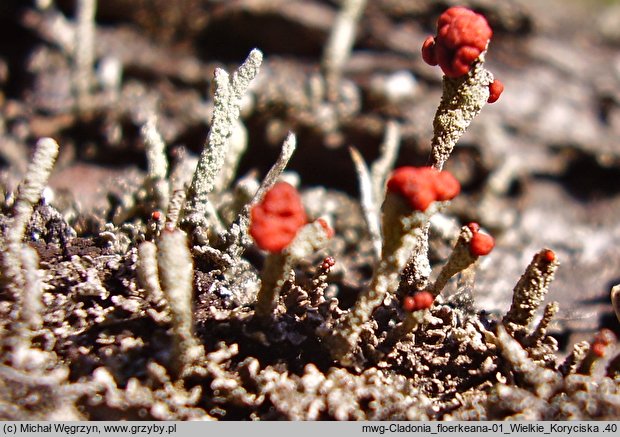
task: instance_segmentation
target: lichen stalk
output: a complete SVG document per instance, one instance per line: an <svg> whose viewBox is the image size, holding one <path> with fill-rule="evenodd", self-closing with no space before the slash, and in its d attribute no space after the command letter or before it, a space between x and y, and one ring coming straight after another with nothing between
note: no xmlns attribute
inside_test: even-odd
<svg viewBox="0 0 620 437"><path fill-rule="evenodd" d="M255 315L259 318L265 318L272 315L277 303L280 291L287 277L292 265L293 261L291 257L284 253L273 253L268 255L265 261L261 277L261 286L257 296L255 308Z"/></svg>
<svg viewBox="0 0 620 437"><path fill-rule="evenodd" d="M500 324L497 327L495 342L502 356L512 371L520 375L528 386L529 385L538 396L545 399L552 395L560 381L559 375L555 371L539 366L529 357L527 352L518 341L513 338L507 331L504 326Z"/></svg>
<svg viewBox="0 0 620 437"><path fill-rule="evenodd" d="M184 203L186 198L186 193L184 189L179 189L172 192L169 199L167 211L165 217L165 226L171 228L176 228L178 225L179 217Z"/></svg>
<svg viewBox="0 0 620 437"><path fill-rule="evenodd" d="M550 284L554 278L554 274L559 264L555 255L549 256L554 253L548 249L543 249L535 255L516 285L513 291L513 298L511 306L508 312L503 319L503 323L510 332L517 330L527 329L534 318L538 309L547 293Z"/></svg>
<svg viewBox="0 0 620 437"><path fill-rule="evenodd" d="M28 246L22 246L20 253L20 262L24 279L22 294L22 298L14 304L15 335L8 339L12 346L12 364L17 368L26 369L38 367L41 363L41 354L31 353L32 345L32 339L41 328L43 324L43 305L42 301L43 287L41 275L38 269L39 259L36 251Z"/></svg>
<svg viewBox="0 0 620 437"><path fill-rule="evenodd" d="M581 341L574 344L571 352L566 358L562 364L559 369L562 375L566 376L571 374L575 374L580 367L583 361L586 357L590 349L590 345L588 341Z"/></svg>
<svg viewBox="0 0 620 437"><path fill-rule="evenodd" d="M326 339L332 357L344 365L352 364L350 354L354 348L361 332L363 324L367 322L376 308L380 305L389 293L394 293L398 287L400 274L414 248L419 247L429 217L436 211L438 204L432 204L426 212L412 211L410 206L398 194L388 193L383 206L383 246L381 258L376 267L370 284L360 295L354 306L336 326L332 335Z"/></svg>
<svg viewBox="0 0 620 437"><path fill-rule="evenodd" d="M75 37L75 72L74 83L76 95L77 109L81 111L87 109L89 104L91 88L93 81L93 69L95 57L95 17L97 4L97 0L77 0L76 18L77 22Z"/></svg>
<svg viewBox="0 0 620 437"><path fill-rule="evenodd" d="M544 339L547 335L548 328L551 322L559 310L559 303L554 301L547 304L544 309L543 316L534 330L528 339L530 343L535 345Z"/></svg>
<svg viewBox="0 0 620 437"><path fill-rule="evenodd" d="M489 95L489 86L494 80L492 73L485 69L483 64L484 58L483 52L468 74L458 77L443 76L443 91L440 103L433 121L434 134L431 143L431 165L440 171L449 157L459 138L463 135L473 119L481 110L487 102Z"/></svg>
<svg viewBox="0 0 620 437"><path fill-rule="evenodd" d="M296 137L293 132L289 132L283 142L280 153L276 161L272 166L249 202L243 208L228 231L229 243L230 244L226 252L235 260L239 260L243 252L252 242L248 235L248 231L250 224L250 215L252 207L256 205L262 201L265 195L275 184L287 165L296 149L297 143Z"/></svg>
<svg viewBox="0 0 620 437"><path fill-rule="evenodd" d="M240 114L241 99L248 89L252 81L258 74L263 57L262 53L255 49L250 52L248 57L235 73L231 81L228 74L222 69L216 69L214 77L215 86L214 105L213 115L206 145L200 157L190 186L187 192L187 199L181 215L184 227L196 228L208 226L206 217L209 201L208 196L213 190L217 182L219 174L225 162L229 141Z"/></svg>
<svg viewBox="0 0 620 437"><path fill-rule="evenodd" d="M235 121L230 139L228 151L225 156L225 162L215 184L215 192L221 192L228 188L236 175L238 166L241 159L247 148L248 142L248 132L246 126L239 120Z"/></svg>
<svg viewBox="0 0 620 437"><path fill-rule="evenodd" d="M172 366L174 371L179 375L186 374L204 355L204 349L194 335L193 320L193 264L191 254L188 247L186 234L180 230L163 229L157 244L158 250L158 257L157 262L160 285L169 307L172 320L172 329L175 350L172 355L173 359Z"/></svg>
<svg viewBox="0 0 620 437"><path fill-rule="evenodd" d="M255 305L255 315L260 319L267 319L273 315L277 305L281 289L288 276L293 265L300 260L323 248L331 237L333 231L325 225L324 219L319 219L301 228L291 243L282 252L270 253L267 257L263 271L261 285Z"/></svg>
<svg viewBox="0 0 620 437"><path fill-rule="evenodd" d="M469 267L479 258L472 255L469 248L469 244L473 236L473 233L468 226L462 226L458 239L446 263L441 270L436 280L427 290L432 293L434 297L439 295L447 283L453 276Z"/></svg>
<svg viewBox="0 0 620 437"><path fill-rule="evenodd" d="M576 371L577 374L588 375L592 375L598 361L599 362L601 357L598 356L594 353L592 347L594 345L590 344L586 354L581 361Z"/></svg>
<svg viewBox="0 0 620 437"><path fill-rule="evenodd" d="M150 114L141 129L141 134L145 144L146 151L148 176L154 179L162 179L166 178L168 170L168 164L165 152L166 146L162 137L157 128L157 118L155 114Z"/></svg>
<svg viewBox="0 0 620 437"><path fill-rule="evenodd" d="M140 286L144 289L146 301L158 312L164 312L167 307L167 303L165 297L158 280L159 276L157 262L157 246L153 243L149 241L144 241L138 247L138 259L136 267L137 276Z"/></svg>
<svg viewBox="0 0 620 437"><path fill-rule="evenodd" d="M331 101L335 101L338 96L338 87L342 74L343 67L349 56L354 43L357 24L361 17L366 4L366 0L344 0L337 16L328 40L323 54L322 65L327 86L327 93L328 97Z"/></svg>
<svg viewBox="0 0 620 437"><path fill-rule="evenodd" d="M415 292L423 290L427 288L429 279L432 271L428 255L429 245L429 239L430 223L427 222L419 237L416 245L411 252L408 260L404 268L401 277L401 287L403 291Z"/></svg>
<svg viewBox="0 0 620 437"><path fill-rule="evenodd" d="M25 178L20 186L16 201L13 210L13 219L4 236L6 247L1 259L2 282L10 288L15 300L19 300L19 295L24 285L24 280L21 269L21 249L27 225L31 218L35 204L40 200L42 192L48 180L58 153L58 145L52 138L42 138L37 143L34 155L28 167Z"/></svg>
<svg viewBox="0 0 620 437"><path fill-rule="evenodd" d="M400 289L404 290L414 288L414 293L423 290L429 292L434 298L438 296L452 277L472 265L479 258L471 253L470 243L474 234L469 226L462 226L459 237L451 254L443 267L434 283L426 286L430 272L430 265L427 270L424 263L429 263L427 254L428 248L425 244L428 240L424 237L415 249L412 257L413 261L409 260L406 269L411 269L402 276L410 276L409 280L413 283ZM394 344L410 332L416 329L423 319L424 311L418 311L411 312L407 311L404 316L403 321L391 332L383 345L390 345Z"/></svg>
<svg viewBox="0 0 620 437"><path fill-rule="evenodd" d="M399 124L394 121L389 121L386 125L384 139L379 152L379 158L373 163L369 169L358 150L352 146L350 149L350 154L354 164L358 178L360 189L361 199L360 199L363 212L377 260L381 256L382 244L380 216L380 202L385 188L385 184L389 174L393 167L397 156L401 137Z"/></svg>
<svg viewBox="0 0 620 437"><path fill-rule="evenodd" d="M167 179L168 167L168 161L166 155L166 146L164 141L156 126L157 122L157 117L152 113L142 127L141 132L145 144L148 170L148 184L153 188L156 205L156 208L162 211L166 211L168 204L170 193L170 185Z"/></svg>
<svg viewBox="0 0 620 437"><path fill-rule="evenodd" d="M30 164L27 170L26 176L19 188L19 192L14 207L14 216L10 231L7 235L8 242L17 242L21 243L24 237L27 223L30 219L35 204L40 200L42 192L49 178L58 153L59 146L52 138L42 138L37 142L34 155Z"/></svg>
<svg viewBox="0 0 620 437"><path fill-rule="evenodd" d="M202 225L206 225L204 218L209 200L208 195L214 188L216 178L225 160L227 142L232 132L232 126L235 117L234 112L229 112L230 108L231 93L228 73L221 69L216 69L214 76L215 87L214 102L214 109L211 128L209 132L207 144L200 157L190 186L186 195L186 202L182 214L188 220Z"/></svg>
<svg viewBox="0 0 620 437"><path fill-rule="evenodd" d="M244 211L249 211L251 207L259 203L263 198L266 192L270 190L276 182L286 167L293 154L296 149L297 143L296 137L293 132L289 132L283 142L281 151L275 163L269 170L249 204L244 209Z"/></svg>
<svg viewBox="0 0 620 437"><path fill-rule="evenodd" d="M378 197L375 197L374 189L369 170L360 152L355 147L350 147L349 151L357 174L360 193L360 202L368 231L373 247L375 254L375 260L380 259L382 243L380 221L379 216Z"/></svg>
<svg viewBox="0 0 620 437"><path fill-rule="evenodd" d="M597 363L604 361L608 361L611 357L610 349L613 350L617 340L616 336L613 331L606 328L602 328L592 338L588 352L577 370L577 373L588 375L592 375L597 367ZM609 373L610 369L608 366L607 370Z"/></svg>
<svg viewBox="0 0 620 437"><path fill-rule="evenodd" d="M24 298L21 302L20 309L20 319L23 324L24 329L28 332L28 336L42 328L43 324L43 304L42 300L43 290L43 285L42 276L39 270L39 258L36 250L28 246L23 246L21 252L21 263L23 267L25 279Z"/></svg>
<svg viewBox="0 0 620 437"><path fill-rule="evenodd" d="M386 122L384 138L379 151L379 156L376 161L372 164L370 170L373 187L373 194L375 199L380 199L385 188L385 184L390 173L394 167L398 154L401 142L401 128L398 122L391 120Z"/></svg>

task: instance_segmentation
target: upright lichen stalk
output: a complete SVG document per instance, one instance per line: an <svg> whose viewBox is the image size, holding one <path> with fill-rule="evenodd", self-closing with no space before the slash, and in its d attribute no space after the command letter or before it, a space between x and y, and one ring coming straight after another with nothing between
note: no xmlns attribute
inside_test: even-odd
<svg viewBox="0 0 620 437"><path fill-rule="evenodd" d="M431 65L439 65L444 73L442 98L433 122L434 133L431 145L431 166L422 168L404 167L395 171L387 184L388 190L382 209L382 251L369 288L361 293L354 307L337 323L333 334L326 338L332 357L345 365L352 365L352 354L364 325L387 295L396 293L402 273L401 291L403 304L407 311L405 318L392 337L397 339L417 326L419 318L418 310L428 309L449 278L471 264L487 249L492 249L492 238L465 226L452 256L433 285L428 284L431 271L428 254L429 219L442 204L458 194L461 185L448 173L441 171L458 140L485 104L497 100L503 87L483 66L485 54L492 32L485 18L466 8L454 7L445 11L437 21L437 37L428 37L422 47L422 58ZM360 175L368 173L360 158L353 152L353 157ZM439 205L429 206L437 200Z"/></svg>
<svg viewBox="0 0 620 437"><path fill-rule="evenodd" d="M13 210L13 219L10 226L5 231L5 247L1 257L2 263L1 268L3 285L7 285L18 302L20 298L20 292L24 286L21 268L21 251L27 225L32 215L34 207L39 201L50 174L58 153L58 145L52 138L42 138L37 143L34 155L27 171L26 176L19 188L19 192Z"/></svg>
<svg viewBox="0 0 620 437"><path fill-rule="evenodd" d="M450 256L437 277L434 283L428 287L428 291L435 297L439 295L449 280L458 273L464 270L470 266L480 257L489 254L494 246L494 240L491 236L479 232L479 226L475 222L462 227L458 239Z"/></svg>
<svg viewBox="0 0 620 437"><path fill-rule="evenodd" d="M95 17L97 4L97 0L78 0L76 11L77 26L75 34L75 53L74 57L75 67L75 72L74 85L75 89L77 106L78 110L82 110L87 109L90 98L91 90L93 83L93 69L95 57Z"/></svg>
<svg viewBox="0 0 620 437"><path fill-rule="evenodd" d="M349 366L352 362L351 352L354 348L365 323L369 320L373 312L383 301L388 294L394 294L398 288L400 274L412 253L424 243L424 236L429 218L449 200L455 197L460 191L460 184L448 172L439 172L433 168L402 167L394 171L387 184L387 193L382 208L382 232L383 242L381 256L375 268L370 285L360 295L354 306L337 325L333 334L326 338L332 357Z"/></svg>
<svg viewBox="0 0 620 437"><path fill-rule="evenodd" d="M321 249L333 235L333 231L324 219L320 218L311 223L307 223L307 217L299 194L293 186L285 182L278 182L266 193L260 202L252 206L251 213L251 225L249 231L259 248L264 249L268 253L263 270L260 289L258 293L255 308L255 314L258 319L266 320L273 315L278 303L279 293L294 264L303 258Z"/></svg>
<svg viewBox="0 0 620 437"><path fill-rule="evenodd" d="M252 209L262 201L267 192L271 190L286 167L296 148L297 142L295 134L289 131L282 145L281 151L276 161L270 169L252 198L242 209L238 216L228 231L231 241L227 251L233 259L239 260L246 246L252 242L248 237L250 224L250 217Z"/></svg>
<svg viewBox="0 0 620 437"><path fill-rule="evenodd" d="M156 208L162 211L167 210L170 194L170 185L167 179L168 167L168 163L166 155L166 145L161 135L157 129L157 118L154 114L150 114L146 122L142 127L141 132L145 145L147 157L148 173L148 177L145 182L153 192Z"/></svg>
<svg viewBox="0 0 620 437"><path fill-rule="evenodd" d="M381 199L383 198L385 184L397 158L401 137L399 124L394 121L389 121L386 125L384 140L380 148L379 158L368 168L362 156L356 148L350 147L350 153L358 176L361 200L360 201L364 216L376 256L376 261L381 257L382 244L380 216Z"/></svg>
<svg viewBox="0 0 620 437"><path fill-rule="evenodd" d="M401 220L395 221L391 230L392 236L385 238L381 259L376 267L370 284L359 296L354 306L339 324L333 335L326 340L330 346L330 352L333 358L338 360L344 365L350 365L353 357L347 356L355 346L363 327L363 324L367 322L376 308L383 302L388 293L394 293L398 286L400 273L414 248L418 245L423 231L423 224L427 217L423 214L403 215Z"/></svg>
<svg viewBox="0 0 620 437"><path fill-rule="evenodd" d="M486 103L497 101L503 89L501 82L494 80L493 75L484 68L484 59L492 34L492 30L483 16L463 7L451 7L439 17L437 24L437 37L428 36L422 47L422 57L429 65L439 65L444 73L442 97L433 121L433 137L431 141L431 149L430 164L440 171L452 152L457 142ZM430 268L428 264L428 225L419 245L414 251L405 269L405 283L410 289L421 290L427 286Z"/></svg>
<svg viewBox="0 0 620 437"><path fill-rule="evenodd" d="M229 143L235 124L239 118L241 99L258 73L262 62L263 56L259 50L255 49L250 52L248 57L233 75L232 81L229 80L229 75L222 69L216 69L214 77L215 86L214 107L212 121L206 145L200 157L190 186L187 192L187 200L181 214L182 226L186 228L206 228L209 224L206 217L212 214L208 197L217 182L217 177L224 165Z"/></svg>
<svg viewBox="0 0 620 437"><path fill-rule="evenodd" d="M43 281L38 268L39 259L36 251L24 243L28 224L32 217L35 205L39 202L50 175L58 153L58 144L49 137L38 140L33 158L27 170L26 176L21 184L13 209L13 220L4 231L4 245L0 245L0 286L7 289L12 297L13 302L11 315L12 323L10 328L15 334L4 339L11 352L10 357L14 367L24 369L33 369L45 365L47 357L32 351L32 339L40 329L43 323L42 314Z"/></svg>
<svg viewBox="0 0 620 437"><path fill-rule="evenodd" d="M187 243L187 237L182 230L165 228L162 233L157 244L158 251L157 256L157 263L160 285L169 307L172 323L172 329L174 349L172 356L172 369L177 375L182 376L191 372L192 367L204 357L204 348L194 335L193 318L193 262Z"/></svg>
<svg viewBox="0 0 620 437"><path fill-rule="evenodd" d="M451 153L458 140L464 133L473 119L487 102L491 103L497 100L503 89L501 82L495 81L492 74L484 68L484 59L493 32L483 16L463 7L453 7L446 10L437 20L437 33L435 37L429 36L425 41L422 48L423 59L430 65L439 65L444 73L442 98L433 123L434 129L431 154L432 164L436 169L441 169Z"/></svg>
<svg viewBox="0 0 620 437"><path fill-rule="evenodd" d="M337 16L323 54L322 66L324 71L325 79L327 86L327 95L330 100L336 100L338 96L338 86L341 78L344 65L348 58L355 39L356 29L357 24L361 17L366 4L366 0L344 0L340 11Z"/></svg>
<svg viewBox="0 0 620 437"><path fill-rule="evenodd" d="M459 139L465 132L472 121L480 112L489 99L489 85L494 81L492 73L485 69L483 63L483 58L480 58L470 72L466 75L454 78L446 76L443 77L443 94L433 122L434 134L431 143L431 164L438 169L442 169Z"/></svg>
<svg viewBox="0 0 620 437"><path fill-rule="evenodd" d="M503 323L507 328L509 332L527 329L533 320L539 307L543 301L548 291L549 285L554 278L554 274L559 264L554 252L549 249L544 249L536 254L524 273L519 280L513 291L513 301L510 309L503 319Z"/></svg>

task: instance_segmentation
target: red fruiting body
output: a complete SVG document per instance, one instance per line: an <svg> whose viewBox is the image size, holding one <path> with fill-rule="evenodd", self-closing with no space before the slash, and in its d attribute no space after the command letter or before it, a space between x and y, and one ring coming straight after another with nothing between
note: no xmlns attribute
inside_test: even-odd
<svg viewBox="0 0 620 437"><path fill-rule="evenodd" d="M437 171L429 167L415 167L405 166L397 169L393 172L387 184L387 190L401 195L407 199L414 210L425 211L432 202L436 200L432 182L434 175Z"/></svg>
<svg viewBox="0 0 620 437"><path fill-rule="evenodd" d="M493 238L489 235L482 233L478 232L474 232L469 244L470 254L475 257L478 257L486 255L490 253L494 247L495 242Z"/></svg>
<svg viewBox="0 0 620 437"><path fill-rule="evenodd" d="M437 60L435 52L435 40L433 36L428 36L424 42L422 48L422 56L424 61L428 64L432 66L437 66Z"/></svg>
<svg viewBox="0 0 620 437"><path fill-rule="evenodd" d="M593 343L590 349L592 353L596 356L600 358L604 357L606 348L606 345L605 345L601 343Z"/></svg>
<svg viewBox="0 0 620 437"><path fill-rule="evenodd" d="M417 211L425 211L432 202L450 200L460 193L460 184L451 174L446 171L439 171L432 167L417 167L405 166L397 169L393 172L387 184L388 191L402 196L407 199L411 207Z"/></svg>
<svg viewBox="0 0 620 437"><path fill-rule="evenodd" d="M436 180L435 184L436 200L441 201L445 201L450 200L460 193L460 184L452 174L446 171L441 171L435 176Z"/></svg>
<svg viewBox="0 0 620 437"><path fill-rule="evenodd" d="M414 293L413 298L416 305L417 310L425 309L429 309L433 304L434 300L434 296L429 292L425 291Z"/></svg>
<svg viewBox="0 0 620 437"><path fill-rule="evenodd" d="M453 7L446 10L439 18L437 24L438 31L435 39L426 38L422 50L423 59L431 65L439 65L446 76L451 77L458 77L468 73L473 63L486 48L492 34L492 30L483 16L463 7Z"/></svg>
<svg viewBox="0 0 620 437"><path fill-rule="evenodd" d="M543 258L546 262L551 263L555 261L556 257L555 253L551 250L550 249L546 249L544 253L542 254Z"/></svg>
<svg viewBox="0 0 620 437"><path fill-rule="evenodd" d="M278 182L267 192L261 202L252 208L251 217L250 234L261 249L271 252L280 252L293 240L299 229L307 223L307 218L299 194L295 188L286 182Z"/></svg>
<svg viewBox="0 0 620 437"><path fill-rule="evenodd" d="M480 225L475 222L470 222L467 226L472 233L472 237L469 243L469 248L471 256L477 257L486 255L491 252L494 247L495 243L493 237L487 234L480 233Z"/></svg>
<svg viewBox="0 0 620 437"><path fill-rule="evenodd" d="M161 212L156 210L157 211L153 211L151 215L151 219L154 221L159 221L161 218Z"/></svg>
<svg viewBox="0 0 620 437"><path fill-rule="evenodd" d="M335 260L333 257L329 256L323 259L321 266L321 269L326 271L327 273L335 264Z"/></svg>
<svg viewBox="0 0 620 437"><path fill-rule="evenodd" d="M425 291L417 292L411 296L407 296L403 299L402 308L406 311L411 312L425 309L429 309L432 305L434 301L434 296L429 292Z"/></svg>
<svg viewBox="0 0 620 437"><path fill-rule="evenodd" d="M415 306L416 306L414 298L411 296L407 296L403 299L402 306L403 310L407 311L408 312L412 312L415 310Z"/></svg>
<svg viewBox="0 0 620 437"><path fill-rule="evenodd" d="M320 224L325 231L328 238L332 238L333 237L335 232L334 231L329 225L326 220L322 219L323 218L318 218L316 221Z"/></svg>
<svg viewBox="0 0 620 437"><path fill-rule="evenodd" d="M614 333L610 329L602 328L594 337L591 346L592 353L598 357L604 357L607 346L608 346L616 341L616 337Z"/></svg>
<svg viewBox="0 0 620 437"><path fill-rule="evenodd" d="M490 91L489 97L487 101L489 103L493 103L497 101L501 95L504 89L504 86L502 82L496 79L489 85L489 93Z"/></svg>
<svg viewBox="0 0 620 437"><path fill-rule="evenodd" d="M614 333L614 332L609 329L603 328L595 334L594 339L594 343L600 343L606 346L615 342L616 341L616 337Z"/></svg>
<svg viewBox="0 0 620 437"><path fill-rule="evenodd" d="M470 222L467 226L473 234L474 234L478 233L480 229L480 225L478 223L474 222Z"/></svg>

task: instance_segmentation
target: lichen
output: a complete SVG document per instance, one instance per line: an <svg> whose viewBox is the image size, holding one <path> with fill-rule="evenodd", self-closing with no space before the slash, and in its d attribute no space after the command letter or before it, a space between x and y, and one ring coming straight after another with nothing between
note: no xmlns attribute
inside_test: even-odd
<svg viewBox="0 0 620 437"><path fill-rule="evenodd" d="M433 184L448 173L439 172L472 119L496 91L492 75L483 66L484 51L461 77L444 77L444 93L435 120L429 168L405 166L398 183L389 182L402 136L402 123L389 120L376 131L385 135L379 157L368 169L361 146L351 149L363 197L358 203L346 194L326 187L308 188L304 175L284 171L296 149L297 137L287 128L298 127L300 138L314 134L342 135L342 122L360 109L361 87L347 79L344 64L351 50L355 24L361 19L365 2L344 1L339 21L348 35L326 52L322 74L286 67L286 62L263 58L258 50L253 51L231 80L224 69L216 69L213 114L205 150L198 160L166 138L166 115L150 99L129 113L144 142L146 170L119 181L108 199L109 205L87 215L52 201L54 193L46 187L59 147L53 139L41 138L18 190L1 180L2 202L0 202L0 418L8 420L503 420L613 419L620 417L620 355L614 337L606 330L576 344L562 363L553 325L561 306L544 302L559 263L553 250L544 249L535 254L513 291L512 305L504 316L483 311L476 306L477 288L473 285L480 258L497 242L476 224L460 225L467 215L448 209L458 190L455 178L446 190ZM248 92L256 99L244 115L248 126L267 113L272 135L283 145L271 170L240 175L238 165L244 147L254 148L259 138L240 138L233 151L233 133L245 129L240 123L242 97ZM251 228L254 208L261 208L273 186L286 181L299 192L297 210L304 218L287 230L286 241L273 241L277 226L270 222L263 229L267 244ZM93 47L79 47L77 25L50 4L39 11L43 33L48 31L75 75L101 61ZM96 86L70 90L88 104L74 109L81 117L101 111L108 116ZM93 26L94 2L85 0L77 3L91 10L76 15L82 26ZM319 135L325 146L338 146L339 140ZM612 289L612 304L618 313L618 286ZM285 208L274 219L286 221L292 210ZM92 51L78 63L76 50ZM55 16L62 29L49 24Z"/></svg>

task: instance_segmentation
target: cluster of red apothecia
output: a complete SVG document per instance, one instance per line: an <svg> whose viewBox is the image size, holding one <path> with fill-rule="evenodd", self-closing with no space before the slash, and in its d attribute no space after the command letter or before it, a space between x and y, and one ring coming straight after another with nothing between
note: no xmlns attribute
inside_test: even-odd
<svg viewBox="0 0 620 437"><path fill-rule="evenodd" d="M427 37L422 46L422 55L425 62L433 66L439 65L446 76L454 78L468 74L474 63L486 49L492 35L492 31L487 21L483 16L463 7L453 7L446 10L439 18L437 24L437 35ZM489 87L490 94L487 103L492 103L498 100L504 88L503 84L498 80L494 80Z"/></svg>

